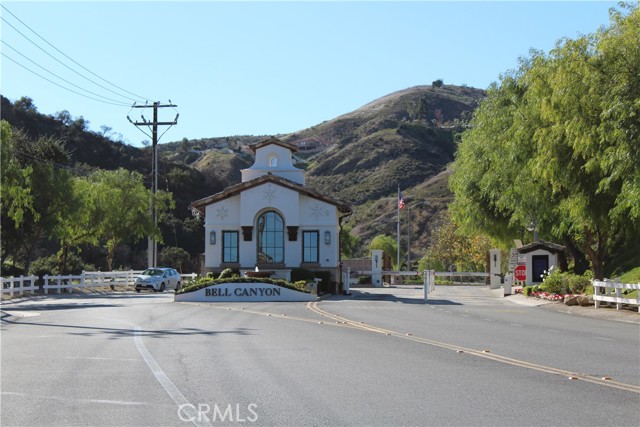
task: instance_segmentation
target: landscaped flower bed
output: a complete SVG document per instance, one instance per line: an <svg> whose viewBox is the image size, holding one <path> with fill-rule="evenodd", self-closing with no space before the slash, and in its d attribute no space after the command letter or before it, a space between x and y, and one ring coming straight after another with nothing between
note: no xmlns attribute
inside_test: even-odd
<svg viewBox="0 0 640 427"><path fill-rule="evenodd" d="M571 298L575 295L571 294L564 294L550 293L542 291L534 291L529 295L535 298L540 299L551 301L558 301L562 302L566 299Z"/></svg>

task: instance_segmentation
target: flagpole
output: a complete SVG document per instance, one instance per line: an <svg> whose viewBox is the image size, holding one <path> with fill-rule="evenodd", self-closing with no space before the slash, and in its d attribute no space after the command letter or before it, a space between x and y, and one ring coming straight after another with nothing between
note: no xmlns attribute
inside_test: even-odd
<svg viewBox="0 0 640 427"><path fill-rule="evenodd" d="M397 266L397 270L400 271L400 228L401 230L400 223L400 202L401 198L400 194L400 187L398 184L397 210Z"/></svg>

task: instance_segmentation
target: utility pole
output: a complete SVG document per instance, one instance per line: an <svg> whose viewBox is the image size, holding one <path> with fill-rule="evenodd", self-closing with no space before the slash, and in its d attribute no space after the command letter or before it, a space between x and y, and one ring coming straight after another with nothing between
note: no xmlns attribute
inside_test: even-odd
<svg viewBox="0 0 640 427"><path fill-rule="evenodd" d="M158 188L158 159L157 146L159 138L158 135L158 126L172 126L177 124L179 114L177 114L174 120L170 122L158 122L158 109L170 107L173 108L178 107L169 100L169 104L162 104L159 102L155 102L151 105L136 105L135 102L132 108L146 109L144 108L153 108L153 118L151 122L145 119L144 115L141 114L142 121L132 121L127 115L127 119L134 125L139 127L144 126L151 128L152 150L152 173L153 177L152 186L151 214L153 219L153 223L156 228L158 222L156 204L156 195ZM148 268L157 267L157 243L154 237L148 237ZM149 136L146 132L142 131L145 135Z"/></svg>

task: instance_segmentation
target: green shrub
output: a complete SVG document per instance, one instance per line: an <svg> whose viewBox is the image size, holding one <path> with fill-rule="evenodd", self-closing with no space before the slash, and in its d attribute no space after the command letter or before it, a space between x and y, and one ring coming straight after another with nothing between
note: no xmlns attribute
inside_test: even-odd
<svg viewBox="0 0 640 427"><path fill-rule="evenodd" d="M570 292L573 294L583 294L587 288L587 287L591 285L591 281L587 275L580 276L571 274L567 276Z"/></svg>
<svg viewBox="0 0 640 427"><path fill-rule="evenodd" d="M331 289L331 273L327 271L314 271L314 277L322 279L318 286L318 293L330 293L334 290Z"/></svg>
<svg viewBox="0 0 640 427"><path fill-rule="evenodd" d="M229 278L234 277L239 277L239 274L232 269L230 268L224 268L226 269L222 270L218 278L221 279Z"/></svg>
<svg viewBox="0 0 640 427"><path fill-rule="evenodd" d="M215 279L207 277L199 278L192 282L186 285L176 292L176 294L188 293L196 291L200 289L215 285L227 283L244 283L248 284L255 283L262 283L271 284L293 290L308 293L310 292L306 288L306 284L302 282L290 283L284 280L278 279L259 278L239 277L231 277L219 279Z"/></svg>
<svg viewBox="0 0 640 427"><path fill-rule="evenodd" d="M533 286L524 286L523 289L523 295L528 297L529 296L531 295L533 288Z"/></svg>
<svg viewBox="0 0 640 427"><path fill-rule="evenodd" d="M316 277L314 273L310 270L303 268L293 268L291 271L291 282L304 281L310 283L314 282L315 277Z"/></svg>
<svg viewBox="0 0 640 427"><path fill-rule="evenodd" d="M358 284L362 285L363 284L371 284L371 280L372 280L371 276L359 276L358 280Z"/></svg>
<svg viewBox="0 0 640 427"><path fill-rule="evenodd" d="M308 292L307 287L307 283L309 282L302 280L298 281L296 281L290 284L290 285L294 287L298 290L302 292Z"/></svg>
<svg viewBox="0 0 640 427"><path fill-rule="evenodd" d="M583 294L591 282L592 275L590 271L588 271L582 276L567 272L561 272L557 269L552 268L547 276L544 277L542 285L540 286L542 290L550 293L563 294L571 293L574 294Z"/></svg>
<svg viewBox="0 0 640 427"><path fill-rule="evenodd" d="M59 256L55 254L47 257L37 259L31 263L29 270L29 274L37 276L50 275L55 275L59 274ZM83 270L94 271L96 270L95 266L89 264L85 264L78 254L71 252L67 256L67 274L80 274Z"/></svg>
<svg viewBox="0 0 640 427"><path fill-rule="evenodd" d="M567 278L561 273L557 269L550 274L543 278L543 282L539 287L544 291L550 293L561 294L568 293L569 290Z"/></svg>

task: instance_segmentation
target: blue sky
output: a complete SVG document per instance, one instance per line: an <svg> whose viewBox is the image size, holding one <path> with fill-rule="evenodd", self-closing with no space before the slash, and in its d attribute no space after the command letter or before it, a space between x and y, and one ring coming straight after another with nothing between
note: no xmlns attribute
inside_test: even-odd
<svg viewBox="0 0 640 427"><path fill-rule="evenodd" d="M41 2L4 0L2 4L10 11L0 9L2 46L0 93L13 101L29 95L41 113L52 114L67 109L73 117L83 116L97 132L103 124L122 136L125 142L139 147L147 137L127 121L126 115L137 121L141 110L131 110L132 101L171 101L178 105L179 123L165 134L159 142L233 135L271 135L304 129L349 112L377 98L411 86L429 84L440 77L445 83L486 88L502 73L517 66L518 57L526 56L531 47L549 52L558 39L589 33L608 23L608 10L617 2L591 1L549 2L496 1L448 2L415 1L405 2L326 1L244 2L93 1ZM69 82L123 105L114 105L89 99L58 87L15 64L13 60L62 85L92 97L97 97L59 80L40 66ZM160 120L172 120L177 112L169 108L162 110ZM89 73L57 52L47 42L93 73ZM36 47L14 29L12 25L43 49ZM21 24L16 17L44 38L46 42ZM48 52L70 67L63 66L43 51Z"/></svg>

